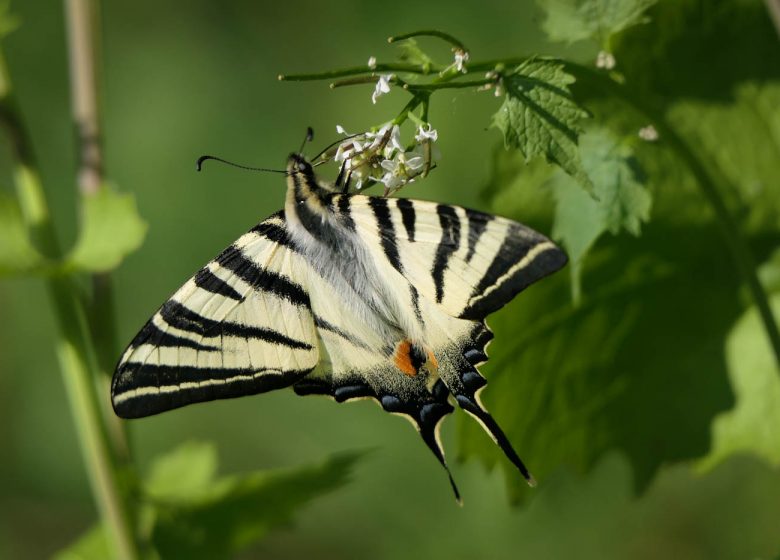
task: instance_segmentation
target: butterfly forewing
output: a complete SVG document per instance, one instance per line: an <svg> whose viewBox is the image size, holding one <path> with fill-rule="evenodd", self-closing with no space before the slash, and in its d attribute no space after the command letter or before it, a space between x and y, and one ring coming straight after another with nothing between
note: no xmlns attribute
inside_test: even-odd
<svg viewBox="0 0 780 560"><path fill-rule="evenodd" d="M306 288L298 279L306 276L300 272L307 266L300 256L267 234L271 229L284 226L284 219L279 212L243 236L195 275L162 306L131 343L118 364L112 386L112 400L117 414L124 417L140 417L197 402L257 393L291 385L314 368L319 358L316 331Z"/></svg>

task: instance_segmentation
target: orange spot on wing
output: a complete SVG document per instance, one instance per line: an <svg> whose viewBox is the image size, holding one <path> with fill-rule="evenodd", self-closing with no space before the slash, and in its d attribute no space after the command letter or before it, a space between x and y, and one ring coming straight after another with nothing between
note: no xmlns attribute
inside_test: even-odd
<svg viewBox="0 0 780 560"><path fill-rule="evenodd" d="M404 340L399 343L394 356L394 363L403 373L409 376L417 376L417 370L412 363L411 353L412 348L410 340Z"/></svg>

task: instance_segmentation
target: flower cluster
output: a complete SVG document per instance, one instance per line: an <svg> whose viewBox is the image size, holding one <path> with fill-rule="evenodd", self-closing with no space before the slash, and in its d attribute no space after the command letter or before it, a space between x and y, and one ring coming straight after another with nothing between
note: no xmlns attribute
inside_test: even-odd
<svg viewBox="0 0 780 560"><path fill-rule="evenodd" d="M383 183L385 196L393 193L408 183L412 182L418 177L427 173L435 156L431 144L437 140L439 134L429 123L417 127L414 144L407 149L401 142L399 125L386 124L377 131L354 134L347 133L341 126L337 126L337 132L346 135L347 139L338 146L333 160L341 165L345 181L349 181L359 190L367 186L368 182Z"/></svg>

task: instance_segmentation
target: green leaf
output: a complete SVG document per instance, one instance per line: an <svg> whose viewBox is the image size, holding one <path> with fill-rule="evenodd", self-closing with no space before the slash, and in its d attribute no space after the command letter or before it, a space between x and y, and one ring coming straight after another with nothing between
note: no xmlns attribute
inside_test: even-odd
<svg viewBox="0 0 780 560"><path fill-rule="evenodd" d="M584 297L576 309L568 301L566 275L557 275L538 283L488 320L496 335L490 347L490 360L481 368L489 383L480 396L539 481L562 464L584 472L607 449L621 449L631 461L638 486L643 488L662 464L702 457L709 448L711 418L733 406L722 349L732 325L741 312L737 294L741 281L730 260L718 228L713 224L678 224L656 215L639 238L619 236L593 250L583 271ZM520 499L528 489L509 463L504 461L476 423L465 420L460 423L461 455L478 457L488 466L498 464L505 468L513 495Z"/></svg>
<svg viewBox="0 0 780 560"><path fill-rule="evenodd" d="M751 452L761 456L774 465L780 465L780 372L756 308L751 308L739 319L728 337L726 348L729 378L736 396L736 405L734 409L718 416L712 426L712 449L701 464L702 468L709 469L725 460L729 456L738 452ZM776 318L780 319L780 295L776 295L770 300Z"/></svg>
<svg viewBox="0 0 780 560"><path fill-rule="evenodd" d="M352 467L362 454L356 453L341 453L319 465L286 470L261 472L223 477L210 484L205 492L200 485L207 469L202 468L210 454L202 448L192 447L179 453L158 471L159 481L168 480L177 464L186 469L186 456L196 457L201 463L197 468L201 474L190 479L190 484L194 483L195 493L178 503L156 503L156 520L151 540L162 558L175 558L206 559L230 557L251 544L258 542L274 527L288 523L294 512L315 497L336 489L347 482ZM181 494L184 486L179 486L168 498Z"/></svg>
<svg viewBox="0 0 780 560"><path fill-rule="evenodd" d="M542 25L549 38L554 41L565 41L570 43L593 38L606 49L610 36L635 25L648 22L645 11L657 2L656 0L538 0L538 4L547 15Z"/></svg>
<svg viewBox="0 0 780 560"><path fill-rule="evenodd" d="M82 226L78 241L65 262L65 269L70 270L78 270L90 272L105 272L117 267L126 256L140 247L145 236L147 225L138 214L134 197L130 194L121 194L106 186L94 194L82 196Z"/></svg>
<svg viewBox="0 0 780 560"><path fill-rule="evenodd" d="M580 121L589 115L572 98L568 87L575 79L565 71L559 62L541 59L530 59L505 76L503 82L506 92L503 104L493 118L493 125L503 132L506 148L518 148L527 161L542 156L559 166L590 191L593 186L583 168L577 146Z"/></svg>
<svg viewBox="0 0 780 560"><path fill-rule="evenodd" d="M652 97L652 102L666 106L675 104L682 99L695 99L730 102L736 85L749 81L761 83L780 78L780 66L777 55L778 36L762 0L674 0L657 3L648 13L650 22L615 37L613 51L627 84L634 90ZM718 134L725 138L729 134Z"/></svg>
<svg viewBox="0 0 780 560"><path fill-rule="evenodd" d="M598 238L606 231L616 234L624 230L636 236L640 235L641 223L649 220L652 199L649 191L638 182L636 171L637 165L631 150L627 145L621 143L605 128L594 128L581 137L581 150L584 167L595 187L594 198L585 193L571 177L560 171L555 172L550 181L556 201L555 223L553 229L553 237L561 241L570 258L570 273L572 280L572 291L575 303L579 301L581 271L585 256Z"/></svg>
<svg viewBox="0 0 780 560"><path fill-rule="evenodd" d="M434 61L421 49L414 38L409 38L395 43L400 50L399 59L410 64L424 66L422 67L434 65Z"/></svg>
<svg viewBox="0 0 780 560"><path fill-rule="evenodd" d="M712 170L734 189L726 192L732 199L731 203L740 214L746 216L745 225L748 229L776 229L780 221L780 124L780 80L765 83L747 82L734 87L733 100L728 103L701 100L697 101L688 100L679 102L669 108L669 118L706 159Z"/></svg>
<svg viewBox="0 0 780 560"><path fill-rule="evenodd" d="M112 556L107 536L103 526L98 524L93 526L72 544L54 555L54 560L103 560Z"/></svg>
<svg viewBox="0 0 780 560"><path fill-rule="evenodd" d="M157 458L144 482L144 489L147 496L153 500L159 501L184 502L198 499L205 493L209 491L209 486L214 480L217 470L217 452L214 444L202 442L187 442L161 457Z"/></svg>
<svg viewBox="0 0 780 560"><path fill-rule="evenodd" d="M28 235L18 204L13 197L0 193L0 277L9 275L33 272L46 264L46 260L34 247Z"/></svg>

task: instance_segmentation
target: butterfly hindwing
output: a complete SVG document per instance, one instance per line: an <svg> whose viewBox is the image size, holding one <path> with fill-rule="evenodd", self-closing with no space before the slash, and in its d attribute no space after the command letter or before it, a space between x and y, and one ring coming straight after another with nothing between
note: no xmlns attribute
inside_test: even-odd
<svg viewBox="0 0 780 560"><path fill-rule="evenodd" d="M307 290L297 279L303 277L299 270L307 265L287 244L283 213L277 213L243 236L202 269L173 295L147 323L131 343L119 362L112 385L112 401L117 414L123 417L140 417L197 402L253 394L291 385L314 368L319 358L316 332Z"/></svg>

